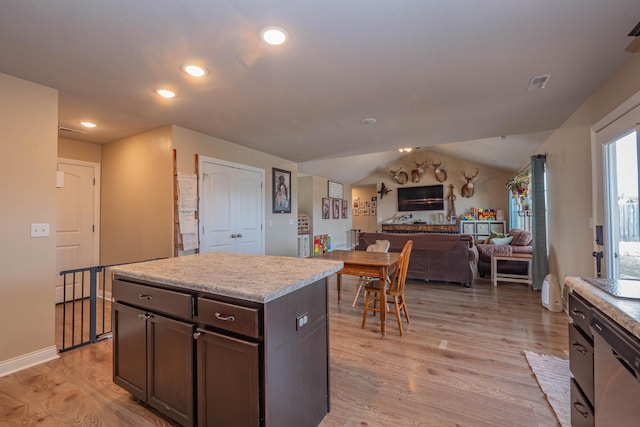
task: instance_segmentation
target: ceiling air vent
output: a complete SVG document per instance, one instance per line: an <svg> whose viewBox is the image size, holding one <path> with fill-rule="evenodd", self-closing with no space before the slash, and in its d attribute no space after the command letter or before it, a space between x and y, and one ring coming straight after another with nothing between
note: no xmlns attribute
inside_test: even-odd
<svg viewBox="0 0 640 427"><path fill-rule="evenodd" d="M543 89L546 85L550 77L550 73L546 75L542 75L538 76L532 78L528 88L529 91L534 90Z"/></svg>
<svg viewBox="0 0 640 427"><path fill-rule="evenodd" d="M73 133L80 134L85 134L86 132L81 130L69 128L67 127L59 126L59 130L61 131Z"/></svg>

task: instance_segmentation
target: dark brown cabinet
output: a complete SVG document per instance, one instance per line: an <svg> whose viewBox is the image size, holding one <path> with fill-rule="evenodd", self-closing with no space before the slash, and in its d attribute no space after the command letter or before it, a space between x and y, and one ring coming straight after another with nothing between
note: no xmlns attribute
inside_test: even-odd
<svg viewBox="0 0 640 427"><path fill-rule="evenodd" d="M113 282L114 356L114 381L135 396L185 426L317 426L329 410L328 296L326 279L321 279L264 303L260 303L145 282L116 275Z"/></svg>
<svg viewBox="0 0 640 427"><path fill-rule="evenodd" d="M238 339L205 330L199 329L197 333L197 354L198 408L198 426L260 426L259 344Z"/></svg>
<svg viewBox="0 0 640 427"><path fill-rule="evenodd" d="M113 306L114 322L114 357L113 370L114 382L130 392L137 398L184 425L194 425L194 392L193 388L194 374L194 343L193 339L194 325L176 320L148 311L115 302Z"/></svg>
<svg viewBox="0 0 640 427"><path fill-rule="evenodd" d="M571 320L569 327L569 345L571 378L571 421L573 426L594 426L594 357L593 336L590 327L592 317L591 304L576 293L569 293L569 313Z"/></svg>

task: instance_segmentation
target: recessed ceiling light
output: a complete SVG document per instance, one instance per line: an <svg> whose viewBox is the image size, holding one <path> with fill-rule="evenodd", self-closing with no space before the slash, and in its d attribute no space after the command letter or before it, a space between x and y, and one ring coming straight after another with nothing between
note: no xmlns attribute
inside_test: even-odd
<svg viewBox="0 0 640 427"><path fill-rule="evenodd" d="M166 89L156 89L155 92L159 95L163 97L168 99L173 98L177 96L176 93L170 90Z"/></svg>
<svg viewBox="0 0 640 427"><path fill-rule="evenodd" d="M412 151L412 148L400 148L398 151L402 153L408 153Z"/></svg>
<svg viewBox="0 0 640 427"><path fill-rule="evenodd" d="M260 34L262 39L266 42L272 45L280 45L284 43L288 38L287 32L283 29L278 27L271 26L263 29Z"/></svg>
<svg viewBox="0 0 640 427"><path fill-rule="evenodd" d="M204 76L208 73L207 69L196 65L190 64L187 64L183 65L182 70L188 74L194 77L200 77Z"/></svg>
<svg viewBox="0 0 640 427"><path fill-rule="evenodd" d="M367 125L371 125L376 123L378 121L374 118L365 118L361 120L360 119L360 124Z"/></svg>
<svg viewBox="0 0 640 427"><path fill-rule="evenodd" d="M87 121L81 121L80 124L85 127L90 128L95 128L97 125L95 123Z"/></svg>

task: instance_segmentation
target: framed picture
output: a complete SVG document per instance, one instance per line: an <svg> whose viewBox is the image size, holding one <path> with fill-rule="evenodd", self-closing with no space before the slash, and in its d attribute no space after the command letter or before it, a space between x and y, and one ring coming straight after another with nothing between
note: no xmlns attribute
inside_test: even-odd
<svg viewBox="0 0 640 427"><path fill-rule="evenodd" d="M376 211L377 209L372 207L370 210L370 214L371 216L375 216L376 215Z"/></svg>
<svg viewBox="0 0 640 427"><path fill-rule="evenodd" d="M352 214L353 212L353 216L357 216L359 215L358 210L357 208L354 208Z"/></svg>
<svg viewBox="0 0 640 427"><path fill-rule="evenodd" d="M330 217L331 206L330 205L330 199L328 198L322 198L322 218L325 219L329 219Z"/></svg>
<svg viewBox="0 0 640 427"><path fill-rule="evenodd" d="M341 204L341 200L339 199L332 199L332 218L334 219L338 219L340 218Z"/></svg>
<svg viewBox="0 0 640 427"><path fill-rule="evenodd" d="M328 182L328 197L333 198L341 199L344 197L343 194L343 184L337 182L329 181Z"/></svg>
<svg viewBox="0 0 640 427"><path fill-rule="evenodd" d="M356 209L359 207L359 203L358 200L354 200L353 203L353 208Z"/></svg>
<svg viewBox="0 0 640 427"><path fill-rule="evenodd" d="M363 208L365 209L361 209L363 215L369 215L369 208Z"/></svg>
<svg viewBox="0 0 640 427"><path fill-rule="evenodd" d="M349 202L346 200L342 200L342 219L347 219L348 217Z"/></svg>
<svg viewBox="0 0 640 427"><path fill-rule="evenodd" d="M272 213L291 213L291 201L290 197L291 193L290 191L291 185L291 172L289 171L274 168L272 169L273 183L273 196Z"/></svg>
<svg viewBox="0 0 640 427"><path fill-rule="evenodd" d="M377 200L373 199L371 201L371 208L376 208L377 206Z"/></svg>

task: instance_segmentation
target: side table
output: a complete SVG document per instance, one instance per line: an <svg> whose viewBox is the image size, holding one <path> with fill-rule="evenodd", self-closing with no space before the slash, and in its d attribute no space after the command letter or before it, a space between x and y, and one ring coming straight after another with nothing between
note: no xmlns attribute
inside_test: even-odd
<svg viewBox="0 0 640 427"><path fill-rule="evenodd" d="M503 281L519 283L524 283L530 285L532 284L532 275L531 271L532 263L532 254L516 254L508 255L499 253L497 254L492 254L491 259L491 273L493 286L497 286L497 281ZM527 263L527 275L503 273L499 273L497 270L498 261L518 261Z"/></svg>

